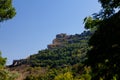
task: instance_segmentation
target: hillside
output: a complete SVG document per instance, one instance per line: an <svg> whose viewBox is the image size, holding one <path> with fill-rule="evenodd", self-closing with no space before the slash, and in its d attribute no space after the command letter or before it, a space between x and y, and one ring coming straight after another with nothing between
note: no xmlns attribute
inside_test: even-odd
<svg viewBox="0 0 120 80"><path fill-rule="evenodd" d="M53 80L58 73L61 73L64 72L64 68L66 71L66 67L68 70L72 70L76 65L76 69L78 67L82 67L78 69L82 69L83 64L82 63L86 58L86 53L90 48L88 46L88 41L90 37L93 34L89 31L84 31L83 33L79 34L71 35L69 35L62 33L55 36L57 37L53 40L52 44L49 44L47 49L38 51L38 53L36 54L31 55L27 58L26 59L14 60L12 65L9 66L9 69L12 71L18 71L21 75L22 77L23 75L25 76L20 79L17 80L23 80L27 76L29 77L27 78L31 78L31 76L37 78L35 77L39 77L40 80L45 80L43 79L48 77L49 79L44 79L46 80ZM54 74L54 70L58 72L52 76L53 75L49 73L53 72ZM31 80L33 79L25 79L27 80ZM22 67L22 71L21 69ZM61 69L62 67L62 71ZM59 71L60 69L60 72Z"/></svg>

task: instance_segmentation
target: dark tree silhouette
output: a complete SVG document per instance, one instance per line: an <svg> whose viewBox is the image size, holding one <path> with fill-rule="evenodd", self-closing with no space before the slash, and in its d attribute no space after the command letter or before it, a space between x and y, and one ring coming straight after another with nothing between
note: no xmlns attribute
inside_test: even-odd
<svg viewBox="0 0 120 80"><path fill-rule="evenodd" d="M104 80L113 80L111 79L119 80L120 78L120 37L119 39L120 35L120 12L118 8L119 6L120 8L120 0L99 0L99 1L101 4L103 8L103 13L100 13L98 14L103 16L98 16L101 18L101 22L98 24L99 26L89 41L89 45L92 46L92 49L87 53L88 59L86 62L87 62L87 65L91 66L93 75L92 76L92 80L99 80L100 78ZM118 9L118 12L115 13L115 8ZM107 11L108 9L108 13ZM109 12L110 10L110 14Z"/></svg>

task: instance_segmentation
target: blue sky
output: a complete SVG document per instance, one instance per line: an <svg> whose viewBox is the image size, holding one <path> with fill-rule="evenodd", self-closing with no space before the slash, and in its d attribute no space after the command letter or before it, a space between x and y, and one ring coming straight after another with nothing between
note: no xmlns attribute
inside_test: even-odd
<svg viewBox="0 0 120 80"><path fill-rule="evenodd" d="M47 44L49 44L53 42L51 41L55 38L56 34L62 33L73 34L77 34L81 33L84 29L83 20L86 16L90 16L92 14L96 12L99 12L100 8L100 5L97 0L54 0L13 0L13 5L16 9L17 14L16 15L13 19L0 23L0 51L2 52L2 56L7 57L7 64L11 64L14 59L21 59L38 52L40 50L47 48Z"/></svg>

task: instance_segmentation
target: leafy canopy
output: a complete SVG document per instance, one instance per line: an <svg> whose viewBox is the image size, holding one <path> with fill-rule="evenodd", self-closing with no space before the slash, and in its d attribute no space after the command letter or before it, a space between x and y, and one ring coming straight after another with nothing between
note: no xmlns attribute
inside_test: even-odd
<svg viewBox="0 0 120 80"><path fill-rule="evenodd" d="M12 6L12 0L0 0L0 22L2 22L9 19L12 19L16 14L15 8Z"/></svg>
<svg viewBox="0 0 120 80"><path fill-rule="evenodd" d="M100 12L97 16L99 16L99 18L108 18L113 15L116 11L117 9L119 12L120 8L120 0L98 0L101 4L102 10Z"/></svg>
<svg viewBox="0 0 120 80"><path fill-rule="evenodd" d="M91 66L92 72L92 80L119 80L120 78L120 46L120 38L119 40L120 34L120 9L119 11L120 4L120 0L97 0L101 3L102 9L99 14L95 14L94 19L97 20L97 19L101 20L97 25L99 26L92 36L89 41L89 45L93 47L92 48L87 54L88 58L88 60L86 60L87 65ZM92 19L88 20L89 23L91 22L94 20ZM115 11L116 9L118 10L117 12ZM88 25L90 26L89 24Z"/></svg>

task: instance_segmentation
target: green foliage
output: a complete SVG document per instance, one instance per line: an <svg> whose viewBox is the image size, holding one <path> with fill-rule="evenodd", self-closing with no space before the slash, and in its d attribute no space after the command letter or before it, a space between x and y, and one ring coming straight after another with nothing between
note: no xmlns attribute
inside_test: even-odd
<svg viewBox="0 0 120 80"><path fill-rule="evenodd" d="M6 62L6 58L3 58L1 55L1 51L0 53L0 69L3 68Z"/></svg>
<svg viewBox="0 0 120 80"><path fill-rule="evenodd" d="M12 73L9 71L5 69L0 69L0 80L14 80L18 77L18 73L14 73L16 72Z"/></svg>
<svg viewBox="0 0 120 80"><path fill-rule="evenodd" d="M84 73L82 75L81 73L80 80L91 80L92 76L91 78L91 68L89 67L84 67Z"/></svg>
<svg viewBox="0 0 120 80"><path fill-rule="evenodd" d="M65 40L65 44L64 42L61 43L64 43L62 47L58 47L51 49L47 49L39 51L38 54L36 54L32 55L28 58L26 63L22 63L25 64L31 64L29 65L33 68L30 68L26 71L29 71L30 74L24 79L27 80L61 80L59 79L66 80L78 80L80 79L80 75L83 75L81 74L85 72L81 70L84 70L84 64L83 62L87 59L86 56L87 51L91 48L89 47L88 46L88 41L91 35L90 33L89 35L89 31L84 31L81 35L75 34L77 35L74 35L78 37L72 37L72 39L70 43ZM47 69L44 74L39 73L43 68L47 68ZM40 70L37 68L35 67L41 67L41 70ZM87 78L87 73L84 77L86 76ZM39 72L36 72L37 71Z"/></svg>
<svg viewBox="0 0 120 80"><path fill-rule="evenodd" d="M6 20L11 19L15 16L16 12L15 13L15 8L13 8L12 4L12 0L0 0L0 22L2 22ZM0 53L0 80L14 80L15 78L15 74L10 73L8 70L4 69L5 67L6 62L6 58L3 58L1 55L1 51Z"/></svg>
<svg viewBox="0 0 120 80"><path fill-rule="evenodd" d="M16 14L15 9L12 5L12 0L0 0L0 22L10 19L12 19L15 15Z"/></svg>
<svg viewBox="0 0 120 80"><path fill-rule="evenodd" d="M101 13L100 14L99 19L101 19L101 22L97 25L99 26L93 35L90 39L89 41L89 45L93 47L92 48L87 54L88 58L86 61L86 64L90 66L91 66L92 72L91 77L92 75L92 80L118 80L120 79L119 75L120 77L120 64L119 66L120 62L120 56L119 58L120 54L119 55L120 51L120 39L118 38L120 35L120 12L118 8L118 12L114 13L114 9L119 7L120 5L120 1L118 0L99 0L101 3L103 8L103 12ZM98 19L97 17L96 19Z"/></svg>
<svg viewBox="0 0 120 80"><path fill-rule="evenodd" d="M84 61L86 53L88 49L87 44L82 44L82 47L81 44L72 44L70 45L65 46L67 47L62 48L58 49L60 48L53 50L48 50L40 51L39 54L34 55L30 57L30 62L31 60L30 64L33 66L35 66L48 67L46 66L55 67L64 66L76 64L76 63Z"/></svg>
<svg viewBox="0 0 120 80"><path fill-rule="evenodd" d="M96 13L94 14L96 18L105 19L110 17L118 11L120 10L120 1L118 0L98 0L99 3L100 1L102 9L101 10L98 14Z"/></svg>
<svg viewBox="0 0 120 80"><path fill-rule="evenodd" d="M101 77L101 78L105 79L109 79L109 80L113 78L114 74L116 74L120 76L119 72L120 70L120 64L119 66L120 62L119 63L120 59L120 56L119 58L120 54L119 55L120 51L120 46L119 48L120 43L120 39L117 37L120 36L120 30L119 32L120 28L119 26L120 24L120 20L119 15L120 17L120 12L119 12L115 14L114 15L107 19L103 20L98 29L93 35L90 40L89 44L94 47L89 51L88 56L88 64L92 66L92 71L93 69L94 77L93 75L94 79L98 78L97 79ZM117 80L120 78L118 77L117 77Z"/></svg>
<svg viewBox="0 0 120 80"><path fill-rule="evenodd" d="M1 51L0 53L0 80L13 80L19 75L16 73L12 73L6 69L5 68L6 58L3 58L1 55Z"/></svg>
<svg viewBox="0 0 120 80"><path fill-rule="evenodd" d="M6 20L11 19L15 16L16 12L15 13L15 8L13 8L12 4L12 0L0 0L0 22L2 22ZM16 73L12 73L9 71L5 69L6 59L7 58L3 58L1 55L1 51L0 53L0 80L14 80L17 76L17 74Z"/></svg>
<svg viewBox="0 0 120 80"><path fill-rule="evenodd" d="M73 76L71 72L67 72L67 73L57 75L54 80L73 80Z"/></svg>
<svg viewBox="0 0 120 80"><path fill-rule="evenodd" d="M99 0L99 1L101 4L103 8L108 8L106 7L110 8L114 8L112 9L119 8L120 6L120 1L118 0Z"/></svg>
<svg viewBox="0 0 120 80"><path fill-rule="evenodd" d="M86 30L87 29L91 29L89 30L93 31L97 30L98 24L102 21L98 19L93 19L93 18L89 16L89 17L84 18L84 22Z"/></svg>
<svg viewBox="0 0 120 80"><path fill-rule="evenodd" d="M57 48L57 47L53 49L47 49L39 51L38 54L32 55L29 57L28 62L31 66L35 66L48 67L48 66L52 68L59 67L65 67L67 66L76 64L82 62L86 59L86 55L87 51L91 48L88 47L88 41L90 37L90 35L82 34L79 39L74 37L72 41L72 43L67 43L62 46L64 47ZM87 33L86 31L85 33ZM86 36L83 36L84 35Z"/></svg>

